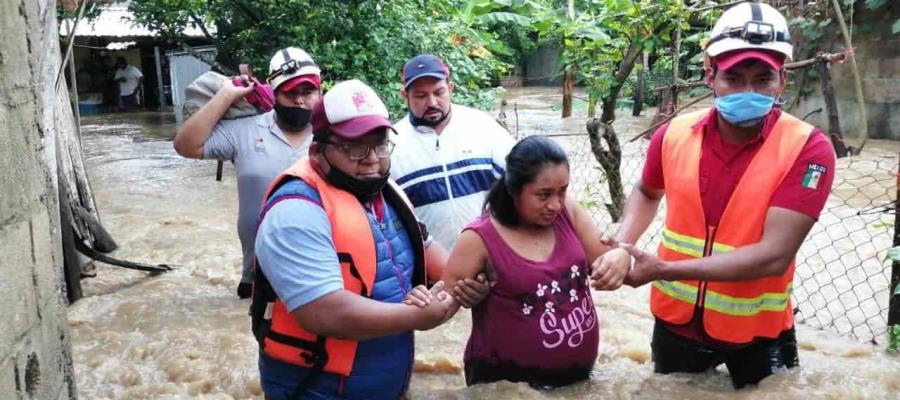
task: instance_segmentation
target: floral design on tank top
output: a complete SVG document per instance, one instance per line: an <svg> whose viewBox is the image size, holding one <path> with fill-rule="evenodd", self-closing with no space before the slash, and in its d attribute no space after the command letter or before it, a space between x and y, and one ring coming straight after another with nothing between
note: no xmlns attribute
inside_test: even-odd
<svg viewBox="0 0 900 400"><path fill-rule="evenodd" d="M539 318L540 328L545 337L542 342L545 348L552 349L565 344L572 348L580 346L584 338L584 334L594 328L597 322L592 300L584 293L589 293L587 268L573 264L559 279L537 284L533 294L524 294L519 296L522 304L521 314L523 318ZM574 307L561 307L565 303L575 303Z"/></svg>

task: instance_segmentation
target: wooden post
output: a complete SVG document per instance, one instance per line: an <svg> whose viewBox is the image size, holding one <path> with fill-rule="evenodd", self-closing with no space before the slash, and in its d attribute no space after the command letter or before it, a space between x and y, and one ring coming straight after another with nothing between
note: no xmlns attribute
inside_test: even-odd
<svg viewBox="0 0 900 400"><path fill-rule="evenodd" d="M517 142L519 138L519 117L517 107L517 102L515 102L514 105L514 112L516 120L515 134L515 138Z"/></svg>
<svg viewBox="0 0 900 400"><path fill-rule="evenodd" d="M831 82L831 78L829 68L827 62L816 62L816 68L818 73L825 102L828 119L828 130L832 133L842 134L839 117L833 86Z"/></svg>
<svg viewBox="0 0 900 400"><path fill-rule="evenodd" d="M679 69L680 62L681 32L680 21L676 21L677 26L675 34L674 44L673 67L673 83L671 89L671 108L673 111L677 109L678 101L678 82L680 73Z"/></svg>
<svg viewBox="0 0 900 400"><path fill-rule="evenodd" d="M840 158L847 156L847 149L843 142L838 110L831 78L830 73L829 63L824 60L819 60L816 64L816 68L818 73L828 117L828 129L829 135L833 137L832 141L837 157Z"/></svg>
<svg viewBox="0 0 900 400"><path fill-rule="evenodd" d="M889 348L895 351L900 347L900 261L893 261L892 268L891 282L889 288L889 298L888 321ZM894 230L893 247L900 247L900 173L897 176L896 190L898 197L896 196L894 214L895 214L894 225ZM898 171L900 171L900 162L898 162Z"/></svg>
<svg viewBox="0 0 900 400"><path fill-rule="evenodd" d="M574 85L573 72L571 66L566 66L564 71L563 80L563 91L562 110L561 117L566 118L572 116L572 105L574 89ZM567 16L570 20L574 20L575 16L574 0L568 0L567 11ZM565 53L565 43L563 43L563 50Z"/></svg>
<svg viewBox="0 0 900 400"><path fill-rule="evenodd" d="M157 77L157 81L158 101L160 109L166 108L167 104L164 89L163 79L159 46L154 46L154 54L156 71Z"/></svg>
<svg viewBox="0 0 900 400"><path fill-rule="evenodd" d="M68 183L66 179L60 175L58 169L58 187L60 223L60 228L63 253L63 259L64 279L66 287L66 297L69 304L71 304L83 297L82 287L80 282L82 270L82 263L75 247L75 241L78 240L75 236L74 229L71 223L72 218L68 190Z"/></svg>
<svg viewBox="0 0 900 400"><path fill-rule="evenodd" d="M679 67L680 61L681 33L680 21L676 21L677 26L676 29L674 43L673 66L673 85L677 85L679 78L680 74Z"/></svg>
<svg viewBox="0 0 900 400"><path fill-rule="evenodd" d="M80 142L81 139L80 116L79 99L77 85L77 81L76 77L77 75L74 62L74 55L70 54L67 60L71 86L70 87L70 98L72 102L73 112L75 123L75 128L76 136ZM73 41L75 40L74 35L70 35L68 40Z"/></svg>

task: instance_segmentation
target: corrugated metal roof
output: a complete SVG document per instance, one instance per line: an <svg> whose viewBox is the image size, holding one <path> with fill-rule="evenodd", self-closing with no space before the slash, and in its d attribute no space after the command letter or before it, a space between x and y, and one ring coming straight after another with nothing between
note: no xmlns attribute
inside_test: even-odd
<svg viewBox="0 0 900 400"><path fill-rule="evenodd" d="M84 20L80 22L75 32L77 37L158 37L158 33L134 22L132 13L128 10L127 5L117 4L103 7L99 16L90 21ZM202 31L191 24L181 33L187 37L204 37ZM58 29L61 36L68 36L71 23L63 22ZM215 27L208 26L210 33L215 34Z"/></svg>

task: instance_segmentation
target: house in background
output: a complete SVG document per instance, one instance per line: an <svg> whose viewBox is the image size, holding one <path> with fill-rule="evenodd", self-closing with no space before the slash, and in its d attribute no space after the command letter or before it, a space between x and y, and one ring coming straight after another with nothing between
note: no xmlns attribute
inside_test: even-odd
<svg viewBox="0 0 900 400"><path fill-rule="evenodd" d="M66 79L71 83L74 68L76 93L72 101L78 101L78 108L82 115L108 112L115 103L118 89L113 80L116 58L123 57L131 65L140 69L144 77L140 90L141 109L158 109L172 105L171 77L177 75L186 80L186 74L170 70L170 64L166 52L183 52L182 43L193 48L210 46L213 42L198 27L187 26L177 40L170 41L145 26L135 22L126 1L102 6L99 15L91 19L84 18L75 29L72 56L73 67L66 72ZM63 55L65 53L74 20L62 20L59 27L60 39Z"/></svg>

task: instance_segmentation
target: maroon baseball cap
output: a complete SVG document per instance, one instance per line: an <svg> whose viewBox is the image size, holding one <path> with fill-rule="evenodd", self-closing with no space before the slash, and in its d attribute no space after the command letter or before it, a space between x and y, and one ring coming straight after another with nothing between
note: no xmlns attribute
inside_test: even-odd
<svg viewBox="0 0 900 400"><path fill-rule="evenodd" d="M718 70L723 71L727 70L744 61L750 59L757 59L767 64L777 71L783 67L785 58L782 54L771 51L751 49L742 49L724 53L716 56L713 60Z"/></svg>
<svg viewBox="0 0 900 400"><path fill-rule="evenodd" d="M317 75L309 74L295 77L281 84L277 89L284 92L289 91L304 83L312 85L316 89L320 89L320 77Z"/></svg>
<svg viewBox="0 0 900 400"><path fill-rule="evenodd" d="M350 140L356 139L370 133L386 129L393 130L386 107L373 89L358 80L349 80L339 83L331 88L313 108L311 114L311 120L314 136L323 135L326 131L343 139Z"/></svg>

